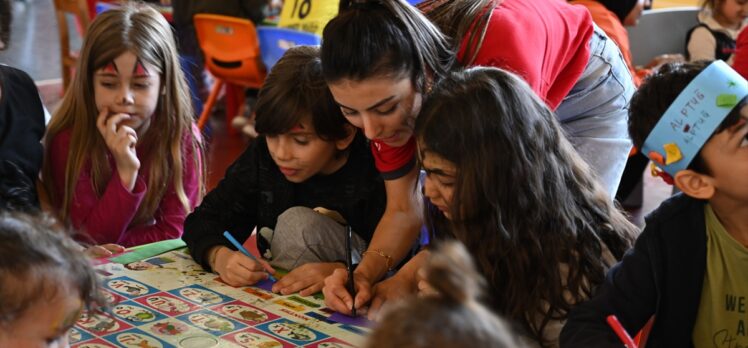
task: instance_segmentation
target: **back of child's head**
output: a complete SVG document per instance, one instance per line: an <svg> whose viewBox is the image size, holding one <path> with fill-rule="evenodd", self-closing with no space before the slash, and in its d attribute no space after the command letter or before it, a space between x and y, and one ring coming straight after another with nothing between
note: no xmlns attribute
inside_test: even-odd
<svg viewBox="0 0 748 348"><path fill-rule="evenodd" d="M585 296L590 296L594 286L601 283L611 260L602 257L604 246L618 259L629 247L636 229L614 205L591 171L566 138L555 116L520 77L501 69L478 67L453 73L438 84L422 109L415 126L420 159L430 152L452 162L457 169L449 209L450 221L446 222L451 233L466 245L474 256L479 269L489 283L493 296L487 300L496 312L523 324L525 331L540 341L545 324L531 322L535 312L549 319L563 317L575 303ZM559 263L567 264L570 270L568 275L559 273ZM571 300L563 293L569 293L578 298ZM545 302L548 306L543 308L538 307Z"/></svg>
<svg viewBox="0 0 748 348"><path fill-rule="evenodd" d="M27 314L28 309L42 301L50 301L57 296L71 294L80 298L83 305L88 309L97 309L105 303L101 296L96 275L86 256L73 240L69 238L66 232L54 226L51 219L41 216L34 216L18 213L0 213L0 285L0 330L7 330L16 321Z"/></svg>
<svg viewBox="0 0 748 348"><path fill-rule="evenodd" d="M188 200L183 188L182 169L185 161L198 161L200 143L198 134L193 133L192 125L194 114L187 84L181 68L172 29L161 13L144 3L128 2L120 6L97 15L88 28L80 53L75 77L66 92L61 105L49 124L45 141L48 147L55 135L67 129L71 129L70 156L66 167L65 188L54 188L50 179L51 171L49 157L45 161L43 175L47 192L55 204L62 204L60 218L67 218L73 188L85 162L90 160L93 184L97 193L102 193L112 173L107 157L108 148L95 123L99 114L95 99L94 75L125 52L132 52L141 60L152 65L158 71L161 87L158 103L147 132L138 139L138 147L147 147L143 160L149 171L146 196L134 220L135 224L147 222L151 219L168 187L165 183L171 178L180 201L186 210L190 209ZM193 157L183 156L183 144L185 140L191 142ZM55 192L64 192L64 197L57 197Z"/></svg>
<svg viewBox="0 0 748 348"><path fill-rule="evenodd" d="M629 133L635 147L642 149L645 141L671 105L691 81L712 63L711 61L683 62L665 64L649 76L634 94L630 103L629 112ZM724 119L714 132L712 136L736 124L741 118L740 114L741 106L736 106ZM703 174L709 174L709 170L699 152L687 168ZM739 105L743 105L745 101L740 101Z"/></svg>
<svg viewBox="0 0 748 348"><path fill-rule="evenodd" d="M351 132L346 127L347 122L332 96L322 75L322 69L318 46L296 46L287 50L281 59L275 64L265 80L263 86L258 95L256 106L256 123L255 128L259 134L274 135L285 133L295 127L306 117L312 125L317 135L322 139L328 141L334 141L346 138Z"/></svg>
<svg viewBox="0 0 748 348"><path fill-rule="evenodd" d="M388 308L378 326L369 337L367 347L397 347L420 348L459 347L520 347L508 325L477 301L482 292L485 281L476 271L471 259L463 245L458 242L444 242L431 257L426 269L426 281L440 294L431 296L409 298Z"/></svg>
<svg viewBox="0 0 748 348"><path fill-rule="evenodd" d="M332 83L345 79L356 81L379 77L398 78L411 78L417 91L426 92L426 78L428 73L437 78L442 76L447 72L453 58L445 38L437 28L415 8L409 5L403 0L341 0L339 14L329 22L324 29L321 52L325 79Z"/></svg>

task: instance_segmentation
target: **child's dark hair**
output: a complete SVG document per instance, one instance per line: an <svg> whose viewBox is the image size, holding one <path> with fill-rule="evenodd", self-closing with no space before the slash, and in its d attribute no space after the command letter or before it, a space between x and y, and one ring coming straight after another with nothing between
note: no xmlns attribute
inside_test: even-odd
<svg viewBox="0 0 748 348"><path fill-rule="evenodd" d="M603 282L606 271L631 245L637 230L615 206L594 175L566 138L555 116L522 79L501 69L479 67L452 74L437 85L422 109L415 126L421 160L426 153L432 153L454 163L457 171L448 222L440 213L433 217L437 224L448 227L452 235L464 243L474 256L480 271L488 281L491 297L487 300L494 311L522 326L527 335L544 345L544 330L549 321L563 319L576 303L592 295L595 287ZM568 275L559 270L561 264L568 266Z"/></svg>
<svg viewBox="0 0 748 348"><path fill-rule="evenodd" d="M417 91L424 92L428 89L426 79L428 73L437 80L448 72L454 58L445 38L438 29L416 9L402 0L341 0L339 14L328 23L324 29L321 54L325 79L333 83L342 79L358 81L377 76L398 77L410 77Z"/></svg>
<svg viewBox="0 0 748 348"><path fill-rule="evenodd" d="M0 218L0 290L0 328L6 328L19 318L38 301L45 299L51 299L65 291L76 291L86 309L95 311L106 304L99 290L99 286L95 271L80 247L69 237L67 232L55 226L53 220L45 216L35 216L19 213L1 213Z"/></svg>
<svg viewBox="0 0 748 348"><path fill-rule="evenodd" d="M425 269L427 281L440 295L408 299L388 309L379 325L369 337L368 347L399 347L422 348L455 347L520 347L508 325L477 301L482 292L486 282L476 271L470 256L461 243L452 241L444 243L435 251Z"/></svg>
<svg viewBox="0 0 748 348"><path fill-rule="evenodd" d="M274 135L283 134L299 124L304 117L309 117L318 136L325 141L334 141L346 138L350 134L345 126L347 122L334 100L322 75L322 70L318 47L310 46L299 46L290 48L274 66L265 80L262 88L259 93L256 108L256 124L255 128L259 134Z"/></svg>
<svg viewBox="0 0 748 348"><path fill-rule="evenodd" d="M707 67L713 61L698 61L687 63L669 63L662 66L648 77L634 94L630 102L628 127L630 136L635 147L641 148L644 142L671 104L692 80ZM741 107L747 102L744 98L726 117L712 135L719 133L735 124L741 119L740 114ZM703 174L709 174L709 170L699 152L687 168Z"/></svg>

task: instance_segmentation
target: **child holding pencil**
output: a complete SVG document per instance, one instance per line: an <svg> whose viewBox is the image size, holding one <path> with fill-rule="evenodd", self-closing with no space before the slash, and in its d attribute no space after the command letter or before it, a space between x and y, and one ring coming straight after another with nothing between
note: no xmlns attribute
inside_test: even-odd
<svg viewBox="0 0 748 348"><path fill-rule="evenodd" d="M748 292L748 108L748 83L722 61L666 65L645 81L633 98L630 111L629 131L636 146L654 162L652 172L683 191L666 201L646 218L646 227L631 250L626 254L621 262L611 269L595 297L573 310L561 335L561 346L621 347L621 343L604 319L612 314L617 317L625 330L634 336L654 316L653 323L646 346L689 347L738 347L748 345L744 302Z"/></svg>
<svg viewBox="0 0 748 348"><path fill-rule="evenodd" d="M299 292L303 296L312 294L322 289L324 279L336 269L345 269L346 226L351 226L354 258L359 259L384 211L385 201L384 183L374 165L374 161L365 138L347 122L332 98L323 78L318 48L307 46L290 48L272 69L259 93L256 108L256 128L260 135L227 171L223 180L186 219L184 238L194 259L208 269L216 271L225 282L233 286L250 285L267 278L274 271L263 261L257 261L236 250L223 234L226 230L240 242L244 242L255 227L259 231L257 239L258 248L271 265L291 271L273 286L273 290L285 294Z"/></svg>

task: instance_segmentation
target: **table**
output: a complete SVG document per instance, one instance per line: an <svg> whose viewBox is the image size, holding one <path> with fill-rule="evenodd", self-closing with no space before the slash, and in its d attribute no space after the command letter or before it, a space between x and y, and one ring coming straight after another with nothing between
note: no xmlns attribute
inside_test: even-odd
<svg viewBox="0 0 748 348"><path fill-rule="evenodd" d="M106 298L111 304L111 316L97 316L84 313L70 333L71 347L204 347L350 347L362 345L369 330L360 319L349 318L326 309L321 295L302 297L297 294L284 296L268 291L272 284L267 281L252 287L234 288L220 281L216 274L207 272L194 262L184 247L123 265L116 262L105 261L95 267L104 285ZM134 253L118 258L122 258L139 259L138 255ZM136 249L147 256L149 247ZM180 243L172 243L169 248Z"/></svg>

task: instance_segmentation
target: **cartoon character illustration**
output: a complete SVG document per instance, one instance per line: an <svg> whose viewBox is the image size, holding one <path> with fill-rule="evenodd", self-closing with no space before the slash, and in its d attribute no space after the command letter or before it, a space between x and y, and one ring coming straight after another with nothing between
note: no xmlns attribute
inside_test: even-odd
<svg viewBox="0 0 748 348"><path fill-rule="evenodd" d="M117 322L112 319L106 318L101 318L101 320L96 323L91 329L92 330L98 332L106 332L113 328L116 324L116 323Z"/></svg>
<svg viewBox="0 0 748 348"><path fill-rule="evenodd" d="M125 265L125 268L136 271L147 270L155 267L157 266L150 263L142 261L137 261Z"/></svg>
<svg viewBox="0 0 748 348"><path fill-rule="evenodd" d="M152 330L156 333L166 335L177 335L187 330L187 327L180 323L165 322L163 323L159 323L154 325Z"/></svg>
<svg viewBox="0 0 748 348"><path fill-rule="evenodd" d="M131 295L136 296L140 294L143 289L139 287L135 286L131 286L126 284L124 285L125 291Z"/></svg>
<svg viewBox="0 0 748 348"><path fill-rule="evenodd" d="M207 320L204 324L204 326L210 329L217 330L217 331L228 332L233 331L234 327L231 322L219 319L220 318L211 317L211 318Z"/></svg>
<svg viewBox="0 0 748 348"><path fill-rule="evenodd" d="M155 317L152 313L144 311L141 311L125 318L128 320L134 322L143 322L153 320Z"/></svg>
<svg viewBox="0 0 748 348"><path fill-rule="evenodd" d="M263 313L257 311L249 310L243 310L239 312L239 313L244 320L252 321L255 322L259 322L263 321L267 319L267 315Z"/></svg>

